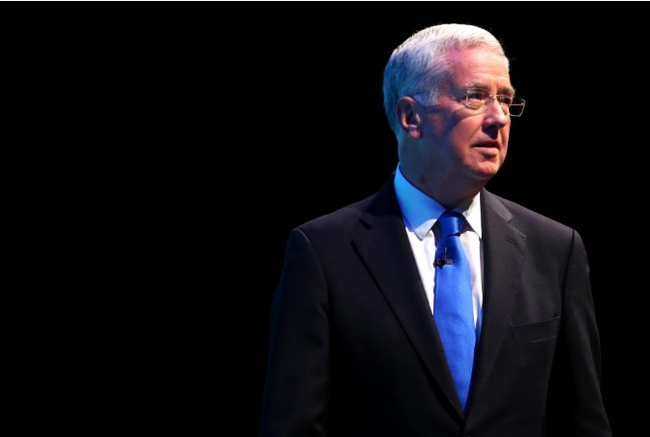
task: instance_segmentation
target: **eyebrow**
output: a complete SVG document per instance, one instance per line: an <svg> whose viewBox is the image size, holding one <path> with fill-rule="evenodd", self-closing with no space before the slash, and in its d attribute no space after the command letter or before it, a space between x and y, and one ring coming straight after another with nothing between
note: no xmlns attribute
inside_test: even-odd
<svg viewBox="0 0 650 437"><path fill-rule="evenodd" d="M489 92L491 88L489 85L482 83L472 83L466 86L467 89L484 90L488 92ZM498 94L501 94L513 96L515 95L515 89L511 87L502 87L498 89Z"/></svg>

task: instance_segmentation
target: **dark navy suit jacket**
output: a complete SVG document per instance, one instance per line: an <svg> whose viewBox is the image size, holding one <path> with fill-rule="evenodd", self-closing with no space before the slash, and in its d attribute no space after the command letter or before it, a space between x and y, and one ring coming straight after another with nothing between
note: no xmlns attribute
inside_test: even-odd
<svg viewBox="0 0 650 437"><path fill-rule="evenodd" d="M295 228L290 234L283 271L272 303L269 359L260 434L265 437L355 436L388 437L462 436L527 437L550 435L585 436L612 436L600 393L600 347L590 287L588 262L582 240L576 231L483 190L481 198L484 254L484 289L483 326L477 350L467 413L461 407L404 226L391 178L381 191L371 197Z"/></svg>

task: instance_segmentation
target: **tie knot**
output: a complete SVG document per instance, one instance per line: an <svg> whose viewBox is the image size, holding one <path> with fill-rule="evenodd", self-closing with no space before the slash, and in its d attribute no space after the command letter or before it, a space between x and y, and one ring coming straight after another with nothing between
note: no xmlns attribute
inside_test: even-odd
<svg viewBox="0 0 650 437"><path fill-rule="evenodd" d="M446 238L450 236L459 236L461 233L462 226L465 220L464 216L454 211L447 211L442 214L438 220L442 235L442 238Z"/></svg>

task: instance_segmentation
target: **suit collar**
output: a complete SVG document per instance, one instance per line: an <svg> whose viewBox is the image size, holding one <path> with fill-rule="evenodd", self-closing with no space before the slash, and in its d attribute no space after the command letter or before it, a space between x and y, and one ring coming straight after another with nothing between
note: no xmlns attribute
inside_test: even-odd
<svg viewBox="0 0 650 437"><path fill-rule="evenodd" d="M394 176L377 194L359 218L366 227L353 239L353 243L364 263L399 320L434 381L434 390L443 392L449 404L461 420L465 416L453 382L434 320L431 315L414 257L404 227L404 223L394 188ZM474 403L479 402L484 388L491 375L497 356L507 332L515 299L520 287L524 261L526 257L526 236L511 224L513 217L509 210L498 198L487 191L482 189L481 211L484 239L484 314L480 340L476 355L475 367L468 408L470 413Z"/></svg>
<svg viewBox="0 0 650 437"><path fill-rule="evenodd" d="M482 213L484 229L484 288L483 321L480 340L475 357L475 365L470 392L470 412L473 403L479 403L490 400L480 398L487 382L491 377L495 362L506 335L510 324L514 303L521 287L523 268L527 255L526 236L512 224L513 215L497 197L485 190L482 190Z"/></svg>
<svg viewBox="0 0 650 437"><path fill-rule="evenodd" d="M435 391L442 391L447 399L450 409L455 410L460 420L465 416L454 385L441 342L428 304L427 299L405 229L403 220L394 189L394 178L391 178L368 206L360 218L366 229L353 238L353 244L405 331L432 377Z"/></svg>
<svg viewBox="0 0 650 437"><path fill-rule="evenodd" d="M498 198L498 197L482 188L481 193L484 199L484 206L483 210L489 208L490 212L491 212L497 215L504 221L507 223L510 223L513 217L511 212L507 208Z"/></svg>

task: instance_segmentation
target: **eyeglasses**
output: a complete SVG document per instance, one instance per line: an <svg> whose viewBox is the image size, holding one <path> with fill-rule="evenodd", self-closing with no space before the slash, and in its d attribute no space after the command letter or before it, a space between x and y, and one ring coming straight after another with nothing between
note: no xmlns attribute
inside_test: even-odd
<svg viewBox="0 0 650 437"><path fill-rule="evenodd" d="M525 106L525 100L519 97L502 94L493 94L481 89L470 89L466 90L461 90L439 91L443 94L460 94L462 102L466 107L477 112L486 112L494 99L496 98L505 114L514 117L520 117L523 113ZM419 94L427 94L425 93L416 93Z"/></svg>

